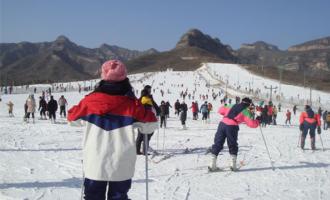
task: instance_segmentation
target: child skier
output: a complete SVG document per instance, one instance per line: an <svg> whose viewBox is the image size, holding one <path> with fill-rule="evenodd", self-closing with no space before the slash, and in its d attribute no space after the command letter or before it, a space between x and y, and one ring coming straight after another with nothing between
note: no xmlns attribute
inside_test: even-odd
<svg viewBox="0 0 330 200"><path fill-rule="evenodd" d="M13 109L14 105L10 100L7 104L8 108L9 117L14 117L13 113Z"/></svg>
<svg viewBox="0 0 330 200"><path fill-rule="evenodd" d="M218 113L224 116L218 127L211 150L211 163L209 167L208 166L209 171L214 171L218 170L216 165L217 157L219 153L223 148L226 139L227 139L227 143L232 160L231 165L231 170L237 170L236 164L238 149L238 145L237 140L238 138L239 124L245 122L248 127L255 128L259 126L260 117L258 116L256 120L253 120L251 114L247 108L252 104L252 100L248 98L243 98L241 103L233 105L224 106L220 107Z"/></svg>
<svg viewBox="0 0 330 200"><path fill-rule="evenodd" d="M128 200L127 194L131 186L132 178L134 174L136 158L136 153L134 133L134 128L138 128L143 133L147 134L152 132L158 127L156 117L152 111L146 109L134 95L133 91L128 78L126 68L124 64L117 60L112 60L105 62L102 66L101 79L102 79L94 91L81 100L79 104L68 111L68 121L73 125L82 125L81 120L87 125L85 132L83 147L83 169L85 177L84 182L84 197L88 200L95 200L115 199Z"/></svg>
<svg viewBox="0 0 330 200"><path fill-rule="evenodd" d="M287 110L286 115L286 120L285 122L286 126L288 122L291 126L291 114L290 110Z"/></svg>

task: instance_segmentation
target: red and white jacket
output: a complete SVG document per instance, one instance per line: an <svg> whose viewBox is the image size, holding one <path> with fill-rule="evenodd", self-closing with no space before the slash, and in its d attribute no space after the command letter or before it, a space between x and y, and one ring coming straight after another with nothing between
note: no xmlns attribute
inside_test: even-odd
<svg viewBox="0 0 330 200"><path fill-rule="evenodd" d="M134 130L136 127L143 133L151 133L158 128L157 120L155 115L152 111L147 109L135 98L127 96L121 96L111 95L99 92L95 92L85 97L78 105L71 108L68 112L68 120L71 125L86 125L86 128L83 143L83 166L85 177L93 180L110 181L121 181L130 179L134 176L136 157L135 137Z"/></svg>

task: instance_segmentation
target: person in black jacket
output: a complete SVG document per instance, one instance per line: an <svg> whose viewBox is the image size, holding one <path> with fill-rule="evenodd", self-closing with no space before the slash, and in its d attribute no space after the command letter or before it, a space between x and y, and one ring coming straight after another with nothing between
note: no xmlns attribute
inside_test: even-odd
<svg viewBox="0 0 330 200"><path fill-rule="evenodd" d="M166 118L169 118L170 108L172 108L172 107L169 102L168 100L165 104L166 108L166 109L165 113L166 111L165 115L166 113Z"/></svg>
<svg viewBox="0 0 330 200"><path fill-rule="evenodd" d="M146 109L151 109L158 117L160 114L160 109L159 107L154 100L151 94L151 86L147 84L141 92L140 102L144 105ZM136 141L136 145L137 155L140 155L148 153L146 152L141 153L141 147L142 141L144 141L144 134L139 131L138 130L138 135ZM150 141L152 136L154 133L154 132L150 134L148 134L148 142L147 147L149 147L149 141ZM146 148L144 143L143 143L144 151Z"/></svg>
<svg viewBox="0 0 330 200"><path fill-rule="evenodd" d="M41 96L38 98L40 99L39 102L39 106L38 110L40 111L40 119L46 119L47 101L46 103L45 99Z"/></svg>
<svg viewBox="0 0 330 200"><path fill-rule="evenodd" d="M175 111L175 115L176 113L179 117L180 111L180 104L179 100L177 100L174 105Z"/></svg>
<svg viewBox="0 0 330 200"><path fill-rule="evenodd" d="M49 100L47 107L49 114L49 118L53 124L54 122L55 124L56 116L56 112L58 108L58 105L56 99L55 101L52 95L50 98L50 102Z"/></svg>
<svg viewBox="0 0 330 200"><path fill-rule="evenodd" d="M181 124L182 124L184 131L186 128L186 124L187 114L188 108L187 104L183 101L182 102L180 105L180 112L181 112L180 116Z"/></svg>
<svg viewBox="0 0 330 200"><path fill-rule="evenodd" d="M160 122L161 120L160 124L160 128L162 128L164 124L164 128L166 128L166 105L164 101L162 101L160 107Z"/></svg>

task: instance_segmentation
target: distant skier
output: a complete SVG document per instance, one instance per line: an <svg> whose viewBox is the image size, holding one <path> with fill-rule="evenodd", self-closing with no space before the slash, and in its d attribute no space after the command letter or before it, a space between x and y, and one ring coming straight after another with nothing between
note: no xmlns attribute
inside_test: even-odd
<svg viewBox="0 0 330 200"><path fill-rule="evenodd" d="M8 111L9 117L14 117L13 113L13 109L14 105L12 102L13 101L9 101L7 104L8 108Z"/></svg>
<svg viewBox="0 0 330 200"><path fill-rule="evenodd" d="M294 115L296 115L297 107L298 106L294 105L293 110Z"/></svg>
<svg viewBox="0 0 330 200"><path fill-rule="evenodd" d="M175 113L178 117L180 113L180 103L178 99L177 100L174 105Z"/></svg>
<svg viewBox="0 0 330 200"><path fill-rule="evenodd" d="M26 121L29 122L30 114L32 117L33 123L35 122L35 118L34 120L35 116L34 115L36 107L36 102L34 98L34 95L33 94L29 95L29 96L26 101L27 108Z"/></svg>
<svg viewBox="0 0 330 200"><path fill-rule="evenodd" d="M47 103L44 98L45 97L40 96L39 99L40 99L39 102L39 106L38 110L40 111L40 119L47 119L46 116L47 107Z"/></svg>
<svg viewBox="0 0 330 200"><path fill-rule="evenodd" d="M180 105L180 120L183 128L184 130L188 129L186 127L187 114L188 108L187 104L183 101L182 102Z"/></svg>
<svg viewBox="0 0 330 200"><path fill-rule="evenodd" d="M208 115L209 110L208 112L208 105L206 100L204 103L205 104L202 104L199 111L202 113L202 122L206 124Z"/></svg>
<svg viewBox="0 0 330 200"><path fill-rule="evenodd" d="M288 122L291 126L291 114L290 110L287 110L286 115L286 120L285 122L286 126Z"/></svg>
<svg viewBox="0 0 330 200"><path fill-rule="evenodd" d="M327 130L329 126L330 122L330 113L328 113L327 109L326 111L324 111L322 116L323 122L323 126L324 130ZM329 121L328 122L327 118L329 114Z"/></svg>
<svg viewBox="0 0 330 200"><path fill-rule="evenodd" d="M210 112L212 111L213 107L213 106L209 101L208 106L208 110L207 117L210 121Z"/></svg>
<svg viewBox="0 0 330 200"><path fill-rule="evenodd" d="M237 170L236 164L238 149L238 145L237 141L238 139L239 123L245 123L249 127L254 128L258 127L260 123L260 116L255 120L252 119L252 115L249 111L249 107L252 103L252 100L248 98L243 98L241 103L233 105L223 106L219 108L218 114L225 116L219 124L217 131L215 135L214 142L211 149L211 163L209 167L210 172L218 169L216 165L217 157L219 153L223 148L226 139L227 139L227 143L231 157L231 168L233 171Z"/></svg>
<svg viewBox="0 0 330 200"><path fill-rule="evenodd" d="M164 101L161 101L161 105L159 106L160 110L160 128L164 127L163 126L163 124L165 129L166 127L166 105Z"/></svg>
<svg viewBox="0 0 330 200"><path fill-rule="evenodd" d="M301 149L304 149L305 144L305 140L308 133L309 133L311 141L311 149L314 150L315 150L315 130L317 129L318 134L321 134L321 131L320 124L321 126L320 117L318 114L315 114L311 107L308 105L305 106L305 111L301 113L299 121L300 125L299 127L302 135L301 136L301 146L300 144Z"/></svg>
<svg viewBox="0 0 330 200"><path fill-rule="evenodd" d="M169 102L168 100L165 104L166 108L165 114L166 112L166 118L169 118L170 117L169 113L170 115L170 108L172 108L172 107Z"/></svg>
<svg viewBox="0 0 330 200"><path fill-rule="evenodd" d="M268 123L269 118L268 115L268 106L266 105L262 108L261 119L261 125L262 127L266 127L266 126Z"/></svg>
<svg viewBox="0 0 330 200"><path fill-rule="evenodd" d="M197 116L198 110L197 104L194 102L193 101L190 107L191 110L192 108L193 120L197 120Z"/></svg>
<svg viewBox="0 0 330 200"><path fill-rule="evenodd" d="M68 105L67 101L64 97L64 95L61 95L60 99L58 100L58 104L60 107L60 114L61 118L63 113L63 117L66 118L66 106Z"/></svg>
<svg viewBox="0 0 330 200"><path fill-rule="evenodd" d="M51 123L56 123L56 112L58 108L58 104L56 100L55 101L53 96L50 96L50 100L47 105L47 109L49 114L49 118L51 121Z"/></svg>
<svg viewBox="0 0 330 200"><path fill-rule="evenodd" d="M84 137L83 150L84 194L84 199L89 200L103 200L107 199L116 200L128 200L128 191L130 190L135 169L136 157L136 153L134 133L134 128L138 128L141 133L147 134L153 132L157 127L157 120L155 114L150 110L144 107L141 103L135 96L128 78L125 65L121 61L112 60L104 63L101 69L101 80L94 91L81 100L79 104L68 111L68 120L71 125L86 125Z"/></svg>
<svg viewBox="0 0 330 200"><path fill-rule="evenodd" d="M277 125L277 120L276 122L278 111L275 105L273 107L273 125Z"/></svg>

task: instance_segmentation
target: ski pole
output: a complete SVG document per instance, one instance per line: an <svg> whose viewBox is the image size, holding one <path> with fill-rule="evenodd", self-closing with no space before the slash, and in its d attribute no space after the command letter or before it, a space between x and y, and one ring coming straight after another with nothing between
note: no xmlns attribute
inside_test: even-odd
<svg viewBox="0 0 330 200"><path fill-rule="evenodd" d="M165 154L165 126L163 129L163 154Z"/></svg>
<svg viewBox="0 0 330 200"><path fill-rule="evenodd" d="M268 149L268 146L267 146L265 138L262 131L261 127L259 125L261 135L262 135L263 140L267 151L271 166L272 166L272 170L274 171L275 170L272 159L271 158L270 153Z"/></svg>
<svg viewBox="0 0 330 200"><path fill-rule="evenodd" d="M323 144L323 140L322 139L321 134L317 134L319 135L322 147L322 150L325 151Z"/></svg>
<svg viewBox="0 0 330 200"><path fill-rule="evenodd" d="M84 183L85 177L83 169L82 170L82 177L81 192L81 198L79 199L83 200L84 198ZM82 163L83 165L83 161L81 161Z"/></svg>
<svg viewBox="0 0 330 200"><path fill-rule="evenodd" d="M144 134L144 142L145 150L144 148L145 158L145 166L146 182L146 200L150 199L149 198L148 193L148 135L146 134Z"/></svg>
<svg viewBox="0 0 330 200"><path fill-rule="evenodd" d="M159 128L158 126L157 133L157 139L156 148L158 152L159 149Z"/></svg>

